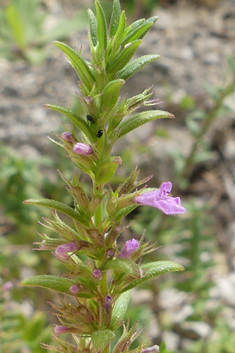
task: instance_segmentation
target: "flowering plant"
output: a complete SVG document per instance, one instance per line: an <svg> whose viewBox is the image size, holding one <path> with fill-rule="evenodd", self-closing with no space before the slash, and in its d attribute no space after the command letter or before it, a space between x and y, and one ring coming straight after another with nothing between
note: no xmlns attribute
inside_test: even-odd
<svg viewBox="0 0 235 353"><path fill-rule="evenodd" d="M72 127L57 137L59 141L53 141L65 150L73 165L89 176L92 186L88 193L79 174L74 173L72 180L68 180L59 172L69 192L73 197L74 203L73 208L59 201L47 199L37 200L26 200L25 203L48 207L52 209L52 219L44 218L44 226L60 236L54 239L42 233L42 242L38 243L41 250L49 250L68 268L68 273L62 276L44 275L35 276L24 280L23 285L44 287L64 294L64 299L60 299L61 305L52 304L60 324L54 327L53 337L58 347L53 347L43 344L43 347L59 352L101 352L110 352L112 342L115 338L115 331L123 325L123 333L113 349L114 353L130 351L130 346L134 339L140 334L141 330L124 323L124 316L129 302L131 289L163 273L184 270L181 265L168 261L158 261L141 265L141 260L144 255L156 249L155 244L144 243L143 235L140 240L134 238L121 244L118 237L128 226L122 226L123 218L140 205L149 205L157 208L167 214L177 214L186 212L179 199L170 196L171 182L164 182L159 189L146 189L144 185L151 177L138 181L138 168L133 168L128 178L113 191L110 183L118 167L122 162L120 157L111 154L114 143L123 136L149 121L162 118L173 118L172 114L158 110L140 112L129 115L139 108L156 104L156 100L149 100L152 94L150 88L131 98L120 98L119 93L126 80L148 63L158 59L160 55L146 55L130 61L148 31L156 21L157 17L138 20L127 27L125 13L120 8L119 0L114 0L112 15L108 31L106 19L100 2L96 0L96 15L88 9L90 30L89 34L91 54L91 62L86 62L78 52L62 42L54 42L63 52L78 75L80 92L78 96L86 118L81 117L73 111L61 106L46 104L46 107L65 114L73 123ZM142 343L131 352L158 352L157 346L147 349L147 343ZM65 333L71 333L75 343L66 342L60 336ZM67 221L62 220L58 212L67 216Z"/></svg>

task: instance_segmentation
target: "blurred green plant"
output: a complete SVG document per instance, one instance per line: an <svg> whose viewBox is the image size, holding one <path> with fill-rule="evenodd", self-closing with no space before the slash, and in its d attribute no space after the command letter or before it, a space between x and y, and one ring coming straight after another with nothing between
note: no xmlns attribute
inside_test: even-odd
<svg viewBox="0 0 235 353"><path fill-rule="evenodd" d="M141 14L142 15L147 15L151 13L158 4L159 6L159 0L122 0L121 2L126 10L127 12L132 14L136 12L137 9Z"/></svg>
<svg viewBox="0 0 235 353"><path fill-rule="evenodd" d="M9 292L3 291L0 295L0 353L21 353L25 352L32 353L43 353L44 351L40 346L41 341L48 343L51 341L50 334L50 329L46 325L46 314L39 312L35 312L31 317L27 317L22 311L20 305L9 296Z"/></svg>
<svg viewBox="0 0 235 353"><path fill-rule="evenodd" d="M212 155L205 137L214 120L222 116L229 110L233 110L232 107L228 106L226 102L227 98L235 93L235 59L231 55L228 59L228 63L229 69L228 78L222 87L208 86L208 92L213 103L208 110L195 110L188 114L186 121L188 128L193 140L192 146L187 156L185 156L179 151L174 151L173 155L174 159L177 184L180 189L185 190L189 185L191 176L194 170L195 166L210 159ZM195 102L187 94L181 102L181 106L185 109L195 109Z"/></svg>
<svg viewBox="0 0 235 353"><path fill-rule="evenodd" d="M73 17L68 20L62 20L54 27L50 29L45 29L44 24L47 14L42 10L40 0L10 0L8 4L4 7L0 8L0 56L4 57L11 60L15 60L21 58L33 64L39 64L46 58L47 52L45 45L56 39L58 40L66 38L71 33L82 29L87 22L86 17L82 11L76 13Z"/></svg>

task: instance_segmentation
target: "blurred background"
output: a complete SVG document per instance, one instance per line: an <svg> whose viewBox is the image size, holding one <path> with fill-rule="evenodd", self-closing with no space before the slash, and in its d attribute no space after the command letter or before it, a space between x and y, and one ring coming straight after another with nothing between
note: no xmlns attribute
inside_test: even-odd
<svg viewBox="0 0 235 353"><path fill-rule="evenodd" d="M152 122L129 135L126 140L122 140L115 153L121 153L123 163L113 186L117 185L130 171L132 165L139 165L141 176L154 175L149 185L157 188L164 180L173 182L173 195L180 196L188 212L184 215L175 217L165 216L155 209L141 208L129 217L136 221L126 234L126 238L139 237L146 228L145 238L157 243L162 248L142 261L157 260L171 260L181 263L187 270L181 274L167 274L132 292L132 303L126 317L130 318L131 324L138 320L140 325L145 326L144 336L154 344L166 343L165 353L235 353L235 227L235 0L121 0L122 6L126 11L129 23L136 19L158 15L159 19L150 32L137 52L137 56L155 53L162 55L162 59L149 65L127 82L121 94L130 96L141 92L148 86L153 86L154 98L159 98L160 102L156 109L166 110L176 115L174 120ZM47 302L52 300L56 295L43 290L21 288L20 281L24 278L37 274L57 274L65 271L49 252L32 251L33 243L41 240L37 232L45 231L36 221L51 213L34 207L25 206L21 203L28 198L46 197L71 202L56 172L58 168L69 178L74 170L69 161L47 138L52 132L61 133L64 129L62 123L68 123L67 118L41 107L45 103L59 104L81 112L75 93L78 89L76 74L52 43L55 39L64 41L82 52L85 58L89 59L86 11L88 7L95 8L92 0L1 0L0 9L0 353L41 353L40 342L50 343L50 330L55 319L46 313L49 309ZM112 2L103 0L102 4L108 17L111 13Z"/></svg>

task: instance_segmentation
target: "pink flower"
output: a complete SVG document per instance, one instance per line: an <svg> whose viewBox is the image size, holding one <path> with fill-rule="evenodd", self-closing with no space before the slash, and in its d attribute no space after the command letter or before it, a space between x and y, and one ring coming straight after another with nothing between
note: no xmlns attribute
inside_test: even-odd
<svg viewBox="0 0 235 353"><path fill-rule="evenodd" d="M55 334L58 335L65 333L68 331L68 328L64 327L66 326L59 325L57 326L55 326L54 329Z"/></svg>
<svg viewBox="0 0 235 353"><path fill-rule="evenodd" d="M124 246L119 255L122 258L127 258L134 252L139 248L139 243L136 239L132 238L132 240L127 241Z"/></svg>
<svg viewBox="0 0 235 353"><path fill-rule="evenodd" d="M143 205L148 205L159 209L164 213L168 215L172 215L184 213L186 212L186 209L181 205L181 201L179 197L174 198L170 196L169 195L170 192L172 188L172 183L170 182L165 182L161 185L160 189L147 192L135 197L134 202L136 202Z"/></svg>
<svg viewBox="0 0 235 353"><path fill-rule="evenodd" d="M1 291L2 289L2 292L7 291L13 288L13 283L10 281L6 282L2 285Z"/></svg>
<svg viewBox="0 0 235 353"><path fill-rule="evenodd" d="M67 254L68 252L72 252L78 250L78 247L76 243L74 242L69 242L71 243L64 244L57 247L55 253L56 255L62 257L62 258L66 258L68 257Z"/></svg>
<svg viewBox="0 0 235 353"><path fill-rule="evenodd" d="M77 143L74 145L73 152L79 155L88 155L92 153L93 152L91 146L87 144L81 143Z"/></svg>

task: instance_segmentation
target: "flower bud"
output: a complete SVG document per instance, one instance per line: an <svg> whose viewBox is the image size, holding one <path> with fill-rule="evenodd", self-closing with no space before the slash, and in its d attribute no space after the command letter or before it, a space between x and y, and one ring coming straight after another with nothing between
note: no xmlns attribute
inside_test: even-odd
<svg viewBox="0 0 235 353"><path fill-rule="evenodd" d="M109 295L107 295L105 299L105 309L108 314L110 311L113 300L111 296Z"/></svg>
<svg viewBox="0 0 235 353"><path fill-rule="evenodd" d="M92 272L92 276L97 279L101 279L102 277L102 273L100 269L96 269Z"/></svg>
<svg viewBox="0 0 235 353"><path fill-rule="evenodd" d="M88 155L92 153L93 152L91 146L87 144L81 143L77 143L74 145L73 152L79 155Z"/></svg>
<svg viewBox="0 0 235 353"><path fill-rule="evenodd" d="M71 293L76 294L78 294L81 290L80 286L78 285L72 285L69 289Z"/></svg>
<svg viewBox="0 0 235 353"><path fill-rule="evenodd" d="M127 258L139 248L139 243L136 239L132 238L132 240L127 241L124 246L119 255L122 258Z"/></svg>
<svg viewBox="0 0 235 353"><path fill-rule="evenodd" d="M73 137L71 133L69 132L64 132L64 134L63 132L61 136L62 138L62 139L68 142L73 142Z"/></svg>
<svg viewBox="0 0 235 353"><path fill-rule="evenodd" d="M76 243L75 242L72 242L58 246L55 252L56 255L63 258L67 258L68 257L67 254L68 252L72 252L78 250L78 247Z"/></svg>
<svg viewBox="0 0 235 353"><path fill-rule="evenodd" d="M145 348L146 349L143 349L141 353L159 353L159 346L155 345L154 346Z"/></svg>
<svg viewBox="0 0 235 353"><path fill-rule="evenodd" d="M108 249L107 250L106 254L107 258L112 258L115 254L114 250L110 248Z"/></svg>
<svg viewBox="0 0 235 353"><path fill-rule="evenodd" d="M55 334L58 335L65 333L68 331L68 328L64 326L60 325L56 326L55 325L54 330Z"/></svg>

